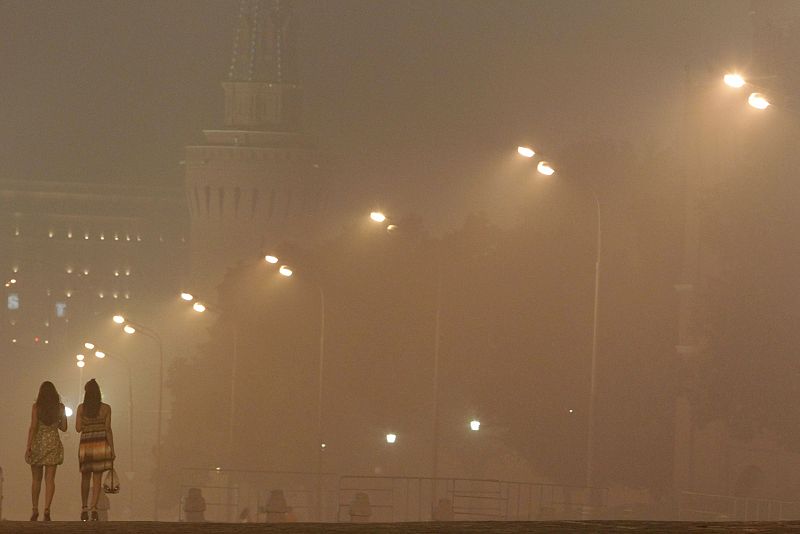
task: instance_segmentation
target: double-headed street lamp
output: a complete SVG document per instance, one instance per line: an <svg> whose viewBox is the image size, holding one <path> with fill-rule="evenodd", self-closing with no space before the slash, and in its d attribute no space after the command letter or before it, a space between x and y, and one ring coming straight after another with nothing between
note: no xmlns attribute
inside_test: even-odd
<svg viewBox="0 0 800 534"><path fill-rule="evenodd" d="M597 348L599 309L599 294L600 266L602 243L601 204L596 193L592 192L596 209L596 249L594 287L591 354L589 403L588 412L587 447L586 484L588 488L593 487L594 481L593 463L594 459L594 433L595 419ZM544 176L553 176L556 172L555 167L548 161L540 159L537 165L537 171ZM532 148L520 145L517 149L518 154L527 158L534 158L537 154Z"/></svg>
<svg viewBox="0 0 800 534"><path fill-rule="evenodd" d="M158 347L159 353L159 382L157 426L156 469L157 477L154 495L154 520L158 521L158 510L159 504L162 473L162 430L163 408L163 374L164 364L163 343L160 335L157 331L142 324L128 319L118 314L113 316L113 321L117 324L122 325L124 333L132 335L138 332L155 341Z"/></svg>
<svg viewBox="0 0 800 534"><path fill-rule="evenodd" d="M323 396L325 349L325 325L326 309L324 289L319 282L315 282L319 296L320 314L319 337L317 411L317 490L317 519L321 521L322 511L322 478L323 454L325 447L323 436ZM273 266L278 266L278 273L282 276L288 278L293 276L294 272L290 266L281 262L278 257L272 254L268 254L264 258L265 262Z"/></svg>
<svg viewBox="0 0 800 534"><path fill-rule="evenodd" d="M754 88L759 88L747 80L740 73L728 73L723 76L723 82L728 86L735 89L740 89L746 86L751 86ZM751 92L748 97L748 104L752 107L759 110L766 110L771 104L766 95L759 92Z"/></svg>
<svg viewBox="0 0 800 534"><path fill-rule="evenodd" d="M236 412L236 387L238 364L238 341L239 335L238 328L238 324L234 317L230 319L232 331L232 354L229 411L228 452L228 457L233 458L234 423ZM222 315L222 310L215 306L199 301L192 293L184 292L180 296L181 300L192 304L192 309L197 313L201 314L209 311L218 315Z"/></svg>

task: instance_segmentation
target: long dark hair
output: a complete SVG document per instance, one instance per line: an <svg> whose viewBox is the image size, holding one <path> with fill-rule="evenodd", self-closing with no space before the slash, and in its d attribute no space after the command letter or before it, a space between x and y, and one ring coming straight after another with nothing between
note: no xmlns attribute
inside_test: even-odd
<svg viewBox="0 0 800 534"><path fill-rule="evenodd" d="M59 404L60 406L60 397L53 383L49 381L46 381L41 384L36 402L38 419L45 425L51 425L57 420L60 415Z"/></svg>
<svg viewBox="0 0 800 534"><path fill-rule="evenodd" d="M89 417L95 417L98 415L101 403L101 394L99 386L94 378L86 383L84 388L85 392L83 406L84 404L84 413Z"/></svg>

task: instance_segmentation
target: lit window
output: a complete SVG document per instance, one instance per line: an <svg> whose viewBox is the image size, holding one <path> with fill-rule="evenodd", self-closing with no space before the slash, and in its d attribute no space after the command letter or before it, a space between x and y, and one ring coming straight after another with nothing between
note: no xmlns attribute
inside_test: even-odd
<svg viewBox="0 0 800 534"><path fill-rule="evenodd" d="M20 307L20 299L18 293L9 293L7 299L7 308L10 310L18 310Z"/></svg>
<svg viewBox="0 0 800 534"><path fill-rule="evenodd" d="M55 305L55 313L57 317L61 318L66 316L67 304L64 302L56 302Z"/></svg>

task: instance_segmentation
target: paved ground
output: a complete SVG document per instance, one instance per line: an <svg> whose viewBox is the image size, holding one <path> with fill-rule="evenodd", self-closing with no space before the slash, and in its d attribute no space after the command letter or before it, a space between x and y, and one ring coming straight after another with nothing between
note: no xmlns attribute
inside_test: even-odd
<svg viewBox="0 0 800 534"><path fill-rule="evenodd" d="M691 533L714 534L742 533L753 534L784 532L800 534L800 522L727 523L614 521L509 522L484 522L356 524L341 523L323 524L306 523L284 524L244 524L125 522L94 523L68 522L37 523L2 521L0 525L0 534L82 534L87 533L132 534L301 534L309 533L354 534L511 534L532 533L536 534L587 533Z"/></svg>

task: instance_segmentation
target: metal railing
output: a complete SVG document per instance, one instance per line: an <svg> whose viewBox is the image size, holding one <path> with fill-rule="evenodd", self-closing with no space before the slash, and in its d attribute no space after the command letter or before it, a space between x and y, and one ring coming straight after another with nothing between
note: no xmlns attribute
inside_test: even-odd
<svg viewBox="0 0 800 534"><path fill-rule="evenodd" d="M800 519L800 506L799 502L729 496L691 492L682 492L679 507L679 520L741 521L780 521Z"/></svg>
<svg viewBox="0 0 800 534"><path fill-rule="evenodd" d="M447 520L498 520L583 519L594 516L606 506L608 490L604 488L589 488L574 486L481 479L374 476L341 476L330 473L323 474L320 507L316 501L317 474L308 472L227 470L212 468L186 468L181 471L181 497L178 520L185 520L184 504L189 488L199 488L206 503L205 520L214 522L267 521L268 501L273 490L282 490L287 510L283 520L338 522L358 520L373 522L397 522ZM366 501L366 514L357 518L351 517L351 506L363 506ZM358 493L362 501L360 505L355 503ZM317 517L318 508L322 516Z"/></svg>

